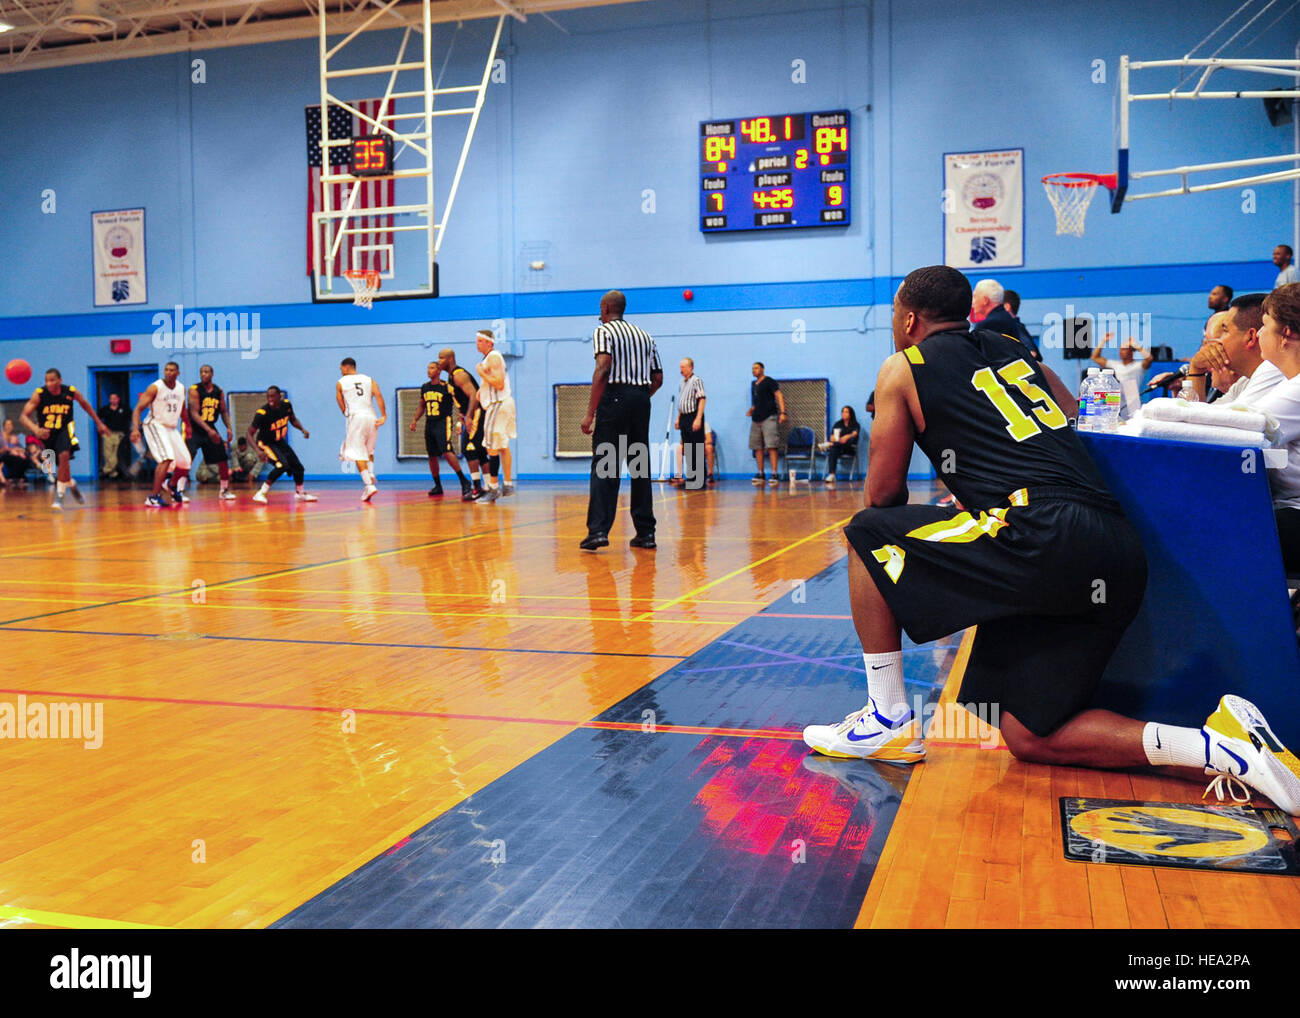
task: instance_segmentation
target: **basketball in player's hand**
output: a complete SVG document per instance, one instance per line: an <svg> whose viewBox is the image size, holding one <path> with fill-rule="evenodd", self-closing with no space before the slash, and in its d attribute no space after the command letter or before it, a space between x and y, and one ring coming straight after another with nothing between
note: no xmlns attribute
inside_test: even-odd
<svg viewBox="0 0 1300 1018"><path fill-rule="evenodd" d="M6 369L6 378L11 384L22 385L29 381L32 375L32 370L29 363L21 359L13 359L8 362Z"/></svg>

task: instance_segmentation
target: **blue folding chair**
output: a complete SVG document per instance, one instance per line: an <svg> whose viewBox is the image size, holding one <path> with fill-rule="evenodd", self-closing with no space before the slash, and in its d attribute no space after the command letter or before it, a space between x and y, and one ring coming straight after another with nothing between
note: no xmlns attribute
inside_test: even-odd
<svg viewBox="0 0 1300 1018"><path fill-rule="evenodd" d="M785 451L786 470L797 470L796 464L800 462L806 463L810 481L813 473L813 464L815 453L815 435L811 427L793 427L787 436Z"/></svg>

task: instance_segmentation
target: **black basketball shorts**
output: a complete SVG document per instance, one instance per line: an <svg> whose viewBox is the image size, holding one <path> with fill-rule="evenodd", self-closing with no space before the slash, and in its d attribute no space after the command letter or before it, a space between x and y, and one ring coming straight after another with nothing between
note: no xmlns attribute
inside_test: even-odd
<svg viewBox="0 0 1300 1018"><path fill-rule="evenodd" d="M433 458L440 457L448 452L457 453L455 446L453 430L453 420L451 415L438 418L426 417L425 433L424 437L428 457Z"/></svg>
<svg viewBox="0 0 1300 1018"><path fill-rule="evenodd" d="M962 703L997 704L1000 713L1009 713L1038 736L1046 736L1089 705L1108 661L1143 601L1148 569L1140 539L1112 497L1082 490L1044 487L1019 490L1005 506L972 512L920 505L865 509L846 526L846 536L906 634L918 644L978 625L959 696Z"/></svg>

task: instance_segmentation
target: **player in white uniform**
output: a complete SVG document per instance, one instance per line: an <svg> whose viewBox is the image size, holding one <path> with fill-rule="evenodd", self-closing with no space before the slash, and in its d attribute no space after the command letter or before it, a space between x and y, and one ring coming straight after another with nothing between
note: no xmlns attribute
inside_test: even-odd
<svg viewBox="0 0 1300 1018"><path fill-rule="evenodd" d="M140 397L133 413L131 437L132 442L138 441L142 434L149 453L157 462L152 493L145 504L157 508L166 506L162 493L163 480L172 473L172 484L169 489L173 501L178 504L188 501L183 492L191 464L191 458L185 442L177 428L186 399L186 388L179 380L179 365L169 361L164 368L163 377L150 385ZM139 416L147 407L150 414L142 429Z"/></svg>
<svg viewBox="0 0 1300 1018"><path fill-rule="evenodd" d="M476 407L481 405L484 411L484 444L488 453L489 476L487 489L481 501L488 503L494 502L499 495L505 496L513 493L511 458L509 440L516 437L516 412L504 359L501 353L494 349L495 338L492 330L482 329L476 334L476 347L485 358L477 367L482 382L472 398L467 417L471 420ZM499 492L496 482L502 470Z"/></svg>
<svg viewBox="0 0 1300 1018"><path fill-rule="evenodd" d="M340 451L340 460L355 462L365 486L361 500L368 502L377 491L373 469L374 447L378 428L386 421L386 407L382 393L371 377L357 372L355 360L349 357L341 362L341 376L336 386L336 401L347 422L346 436ZM377 402L378 416L374 410Z"/></svg>

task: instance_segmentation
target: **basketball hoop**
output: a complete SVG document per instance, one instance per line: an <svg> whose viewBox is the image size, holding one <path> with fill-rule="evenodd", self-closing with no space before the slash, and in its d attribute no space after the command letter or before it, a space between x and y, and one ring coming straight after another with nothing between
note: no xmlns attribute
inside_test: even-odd
<svg viewBox="0 0 1300 1018"><path fill-rule="evenodd" d="M355 294L354 305L368 309L372 308L372 302L381 285L381 277L379 272L375 270L364 270L350 269L343 272L353 289Z"/></svg>
<svg viewBox="0 0 1300 1018"><path fill-rule="evenodd" d="M1117 186L1116 174L1057 173L1044 176L1042 180L1047 196L1056 214L1057 234L1083 235L1086 213L1096 190L1100 185L1113 192Z"/></svg>

